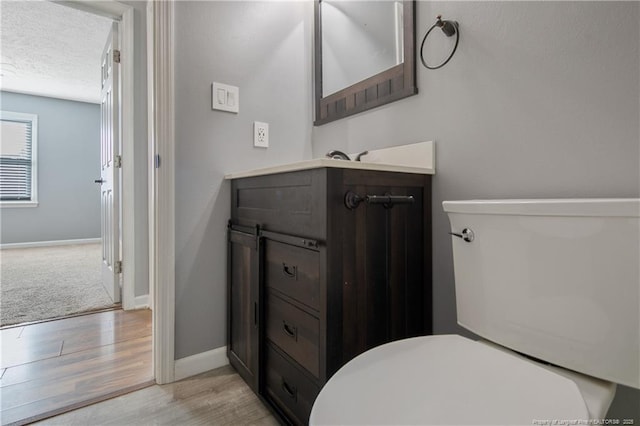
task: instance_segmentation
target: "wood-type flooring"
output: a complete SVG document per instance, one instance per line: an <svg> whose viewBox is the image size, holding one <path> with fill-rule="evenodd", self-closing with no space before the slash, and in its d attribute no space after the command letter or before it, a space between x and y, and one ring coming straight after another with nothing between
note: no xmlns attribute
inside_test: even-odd
<svg viewBox="0 0 640 426"><path fill-rule="evenodd" d="M82 426L89 425L115 425L119 426L156 425L278 425L277 421L230 365L173 383L164 385L156 385L44 420L37 424L46 425Z"/></svg>
<svg viewBox="0 0 640 426"><path fill-rule="evenodd" d="M152 355L151 310L126 311L114 310L63 319L0 329L0 419L2 424L25 424L89 404L149 386L153 384Z"/></svg>

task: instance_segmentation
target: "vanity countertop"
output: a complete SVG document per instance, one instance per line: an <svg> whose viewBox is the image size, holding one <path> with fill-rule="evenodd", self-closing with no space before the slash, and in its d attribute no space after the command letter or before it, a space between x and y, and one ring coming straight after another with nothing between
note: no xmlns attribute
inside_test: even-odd
<svg viewBox="0 0 640 426"><path fill-rule="evenodd" d="M329 167L334 168L344 168L364 170L397 172L434 175L435 171L434 143L430 141L369 151L363 158L364 161L360 162L325 158L320 158L296 162L229 174L225 175L225 179L233 179L304 170Z"/></svg>
<svg viewBox="0 0 640 426"><path fill-rule="evenodd" d="M315 159L302 161L246 171L232 173L225 175L225 179L233 179L251 177L272 174L327 167L334 168L344 168L364 170L371 170L410 173L423 174L434 174L433 168L415 167L391 164L350 161L324 158Z"/></svg>

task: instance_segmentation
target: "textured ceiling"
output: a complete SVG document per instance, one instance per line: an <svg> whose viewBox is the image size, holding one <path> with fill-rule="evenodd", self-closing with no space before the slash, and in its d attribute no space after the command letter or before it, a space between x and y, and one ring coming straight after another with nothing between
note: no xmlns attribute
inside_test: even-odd
<svg viewBox="0 0 640 426"><path fill-rule="evenodd" d="M0 0L0 86L2 90L96 103L100 103L100 58L112 23L111 19L99 16L47 1L32 0L22 1L12 1Z"/></svg>

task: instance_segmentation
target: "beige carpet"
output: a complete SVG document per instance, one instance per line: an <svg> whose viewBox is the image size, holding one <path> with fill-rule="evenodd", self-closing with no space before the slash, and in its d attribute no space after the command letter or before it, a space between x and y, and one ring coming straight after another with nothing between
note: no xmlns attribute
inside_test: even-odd
<svg viewBox="0 0 640 426"><path fill-rule="evenodd" d="M83 244L81 245L9 249L0 249L0 326L56 318L83 312L106 308L113 306L113 302L103 287L101 281L101 244Z"/></svg>

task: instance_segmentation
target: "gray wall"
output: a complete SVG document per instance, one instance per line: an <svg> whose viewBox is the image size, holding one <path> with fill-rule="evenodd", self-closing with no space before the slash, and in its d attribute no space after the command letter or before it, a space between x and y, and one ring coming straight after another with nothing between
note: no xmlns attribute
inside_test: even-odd
<svg viewBox="0 0 640 426"><path fill-rule="evenodd" d="M6 92L0 92L0 110L38 114L38 207L0 208L0 242L11 243L96 238L100 238L100 203L99 186L93 182L100 176L100 106L95 104Z"/></svg>
<svg viewBox="0 0 640 426"><path fill-rule="evenodd" d="M417 4L417 44L438 14L460 22L461 34L459 49L449 64L437 71L429 71L420 65L417 71L419 94L393 104L313 129L313 154L318 157L331 147L353 152L428 140L436 140L436 174L433 180L434 327L436 333L461 333L463 329L457 327L449 223L441 207L442 200L478 198L589 197L638 197L640 193L640 67L639 63L640 15L638 2L421 2ZM609 415L616 418L639 417L640 392L620 386Z"/></svg>
<svg viewBox="0 0 640 426"><path fill-rule="evenodd" d="M176 318L175 355L177 359L223 346L226 342L226 223L230 214L230 187L223 179L225 173L311 158L312 97L311 86L312 26L313 6L311 2L176 2L175 30L176 66L175 88L176 98L176 211ZM211 85L213 81L240 86L240 114L211 110ZM269 122L269 149L253 148L253 121Z"/></svg>

